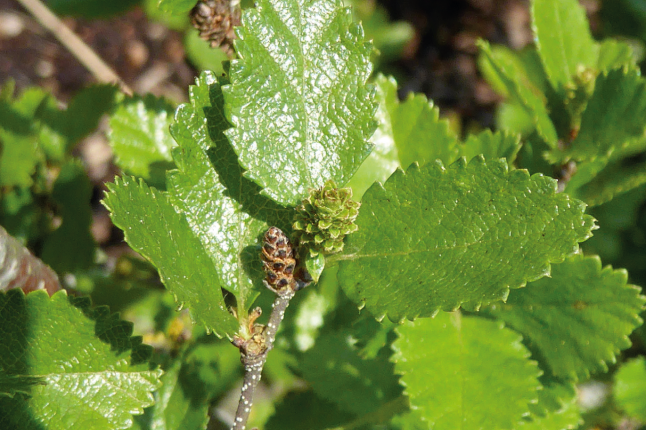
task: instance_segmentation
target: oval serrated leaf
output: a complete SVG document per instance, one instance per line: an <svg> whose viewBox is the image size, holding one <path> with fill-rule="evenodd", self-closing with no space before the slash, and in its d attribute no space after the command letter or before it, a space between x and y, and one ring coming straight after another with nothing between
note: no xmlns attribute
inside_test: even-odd
<svg viewBox="0 0 646 430"><path fill-rule="evenodd" d="M556 180L539 175L530 176L525 170L509 171L504 159L485 162L482 157L474 159L467 165L463 158L446 169L440 163L431 163L419 168L414 165L406 172L398 171L382 186L377 183L365 193L357 222L359 231L348 236L343 254L330 257L330 261L340 260L339 281L350 298L365 305L372 314L379 318L387 315L393 321L433 315L439 310L453 310L462 305L475 310L481 305L506 298L509 288L518 288L549 273L550 263L559 262L578 249L577 243L589 237L594 226L593 218L584 214L585 204L562 194L556 194Z"/></svg>
<svg viewBox="0 0 646 430"><path fill-rule="evenodd" d="M175 297L180 306L187 305L190 309L192 317L220 336L226 335L233 336L238 327L237 322L225 306L218 274L211 259L194 233L184 217L176 212L166 194L148 186L140 180L128 176L115 179L115 184L108 184L109 191L102 203L109 209L114 224L124 230L126 240L131 247L148 259L159 271L161 279L166 287Z"/></svg>
<svg viewBox="0 0 646 430"><path fill-rule="evenodd" d="M504 327L502 323L475 317L465 317L457 313L441 313L434 319L420 319L412 323L406 323L395 330L399 336L393 346L395 353L392 358L395 363L395 370L402 375L401 382L406 386L405 393L409 396L411 405L433 430L512 429L529 411L529 402L536 402L540 371L535 362L528 360L529 353L522 344L518 334Z"/></svg>
<svg viewBox="0 0 646 430"><path fill-rule="evenodd" d="M220 85L212 73L206 72L198 78L195 85L190 87L190 103L180 106L171 129L172 134L179 146L173 152L173 157L178 169L168 172L168 191L175 206L184 214L189 225L213 261L220 279L221 286L236 295L237 316L243 317L262 285L264 275L259 257L258 240L271 224L289 232L294 210L280 206L261 194L259 186L243 176L243 171L229 142L223 132L230 127L223 114L223 99Z"/></svg>
<svg viewBox="0 0 646 430"><path fill-rule="evenodd" d="M340 187L349 180L370 152L372 145L367 141L376 126L373 117L376 107L373 90L365 85L371 71L371 44L363 42L363 31L360 25L352 22L352 12L339 0L259 0L255 8L244 11L235 46L240 59L232 61L230 71L231 85L224 89L229 118L235 127L227 132L243 166L247 170L246 175L264 188L263 192L281 204L296 205L312 190L332 178Z"/></svg>
<svg viewBox="0 0 646 430"><path fill-rule="evenodd" d="M494 304L485 311L494 315L525 336L527 347L545 362L555 376L573 379L585 379L593 372L608 370L607 363L614 363L616 354L631 345L628 335L643 322L639 316L646 299L639 294L640 288L627 284L627 274L625 270L614 270L609 266L602 269L600 258L575 255L558 264L553 265L551 276L532 282L525 288L512 292L506 304Z"/></svg>
<svg viewBox="0 0 646 430"><path fill-rule="evenodd" d="M25 296L17 289L0 295L0 333L4 341L0 344L0 367L9 375L37 376L41 384L32 386L29 398L18 394L12 398L0 397L0 428L28 430L64 430L90 427L94 430L127 429L132 423L132 414L142 414L143 408L154 404L152 393L160 384L161 370L151 370L143 359L151 354L149 347L141 346L141 338L131 338L132 323L121 321L104 308L90 309L88 299L69 299L63 290L50 297L43 291L37 291Z"/></svg>

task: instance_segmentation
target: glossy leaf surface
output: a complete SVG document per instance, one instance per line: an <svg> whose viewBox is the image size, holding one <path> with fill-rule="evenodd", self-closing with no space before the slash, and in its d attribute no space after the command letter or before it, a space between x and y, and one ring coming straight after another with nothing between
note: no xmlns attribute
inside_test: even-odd
<svg viewBox="0 0 646 430"><path fill-rule="evenodd" d="M389 77L379 74L374 81L376 88L376 99L378 106L375 116L378 126L369 141L375 146L369 155L347 185L353 189L353 198L359 200L365 191L376 181L384 181L400 166L393 128L397 126L395 122L395 115L399 102L397 94L397 83L393 77Z"/></svg>
<svg viewBox="0 0 646 430"><path fill-rule="evenodd" d="M230 127L223 115L223 99L220 85L212 74L207 72L202 75L190 90L191 102L179 107L171 131L179 146L172 154L178 169L169 172L168 187L172 202L184 215L191 229L211 258L219 277L221 286L236 295L239 311L243 316L262 286L263 273L260 261L259 239L270 226L276 226L288 232L291 228L292 211L261 195L257 185L244 177L233 150L223 132Z"/></svg>
<svg viewBox="0 0 646 430"><path fill-rule="evenodd" d="M177 213L165 194L131 177L125 177L116 179L109 187L110 191L102 202L110 211L113 222L124 231L126 240L130 246L145 257L159 270L161 278L180 306L188 306L194 319L219 335L233 335L237 329L236 321L224 305L219 276L211 259L183 216Z"/></svg>
<svg viewBox="0 0 646 430"><path fill-rule="evenodd" d="M340 0L261 0L256 3L256 8L244 10L236 44L239 59L231 61L230 75L231 85L224 89L228 116L235 127L226 132L248 177L263 187L263 193L283 205L296 205L313 189L332 179L341 187L350 179L370 152L372 146L368 141L376 125L373 119L375 109L374 90L365 84L371 72L371 45L363 41L363 31L360 25L352 22L352 14Z"/></svg>
<svg viewBox="0 0 646 430"><path fill-rule="evenodd" d="M160 384L161 370L150 370L147 361L151 351L149 347L141 346L141 338L131 338L132 324L120 320L104 308L90 309L88 299L69 299L64 291L50 297L42 290L25 296L21 291L14 290L0 296L0 331L4 340L0 348L0 364L7 374L19 376L38 376L44 384L32 386L28 397L18 394L12 398L0 397L0 427L27 430L65 430L90 427L97 430L126 429L132 424L132 414L141 414L144 408L154 403L152 393Z"/></svg>

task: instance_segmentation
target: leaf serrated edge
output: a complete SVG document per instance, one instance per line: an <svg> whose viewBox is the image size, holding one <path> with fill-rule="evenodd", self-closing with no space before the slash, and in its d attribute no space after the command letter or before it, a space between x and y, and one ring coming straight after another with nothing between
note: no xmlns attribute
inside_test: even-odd
<svg viewBox="0 0 646 430"><path fill-rule="evenodd" d="M83 313L85 317L90 319L96 323L112 320L116 320L125 327L127 327L127 333L121 333L131 341L128 349L132 359L135 352L140 353L145 349L147 357L144 361L149 362L154 348L142 342L142 336L133 336L134 328L134 323L121 318L120 312L111 312L109 306L103 305L93 307L91 298L82 296L79 297L69 296L66 290L59 290L50 297L45 290L39 290L26 294L20 289L6 291L5 295L22 293L23 299L26 304L32 303L61 303L65 302L79 311ZM135 351L140 347L141 351ZM152 371L157 369L155 368L149 370Z"/></svg>
<svg viewBox="0 0 646 430"><path fill-rule="evenodd" d="M541 173L530 174L527 169L517 169L509 170L508 164L504 158L496 159L487 161L481 154L473 158L468 163L464 156L459 158L447 168L440 160L425 164L424 168L435 168L442 174L446 174L451 167L455 166L459 169L465 169L472 163L479 163L487 166L491 163L496 163L502 166L502 170L507 178L512 175L521 176L523 181L536 182L542 178L547 182L551 182L554 197L562 196L568 203L568 208L573 206L581 211L584 224L591 224L586 235L578 239L571 252L548 263L543 267L537 270L537 275L528 278L516 287L507 286L501 287L500 301L506 302L511 290L525 288L528 282L533 282L544 277L551 276L552 265L561 263L571 256L580 252L579 243L588 239L594 234L591 232L599 228L595 220L591 215L585 214L585 209L588 205L582 201L566 194L557 192L557 181L552 178ZM377 181L368 189L364 195L370 195L369 191L374 187L375 193L379 193L383 196L388 190L384 187L397 176L401 177L418 172L421 168L418 162L414 162L405 171L399 167L385 182ZM439 311L454 312L461 308L470 311L478 311L484 303L473 303L474 306L462 307L468 301L463 301L453 307L430 309L429 318L435 317ZM377 321L382 321L386 316L391 321L401 325L404 321L413 321L420 318L419 314L411 316L404 316L398 319L387 312L373 315ZM340 261L348 259L346 255L328 257L326 263L333 265ZM366 307L366 300L361 300L357 304L359 311Z"/></svg>
<svg viewBox="0 0 646 430"><path fill-rule="evenodd" d="M152 347L144 345L140 342L141 336L131 336L134 325L132 322L121 319L118 313L111 313L108 306L99 306L92 309L91 299L86 297L69 297L66 290L61 290L50 296L45 290L37 290L28 294L19 289L14 289L6 292L0 292L0 294L7 296L10 301L12 296L19 295L21 300L28 306L33 305L39 306L46 303L64 303L84 314L85 318L92 319L86 312L91 312L95 314L96 319L92 320L94 324L107 319L116 318L121 322L126 324L130 328L129 333L123 336L130 338L131 346L125 351L130 351L130 357L132 358L136 348L143 346L149 347L152 354ZM146 389L145 395L146 399L142 406L137 406L127 412L133 415L140 415L144 413L144 408L151 406L155 403L154 395L154 391L161 387L162 383L160 379L164 372L158 365L157 367L147 370L134 370L126 372L118 371L112 371L118 373L124 373L137 375L145 379L148 384L150 389ZM41 375L46 384L49 375Z"/></svg>
<svg viewBox="0 0 646 430"><path fill-rule="evenodd" d="M133 183L140 186L144 189L149 190L154 199L165 198L168 204L178 216L183 218L183 214L177 212L177 208L172 203L165 194L153 187L149 187L143 179L125 175L115 177L115 183L105 183L108 190L101 202L111 214L111 219L114 212L110 204L110 200L116 195L116 188L128 183ZM199 323L205 327L208 333L212 332L217 336L221 338L229 334L224 331L218 330L214 327L206 320L195 315L190 308L186 301L179 301L176 291L166 288L171 294L177 306L177 312L188 306L191 319L194 323ZM132 248L153 265L158 272L165 286L164 278L159 270L146 255L137 249ZM116 223L114 224L123 231L125 241L130 244L128 232ZM237 320L235 324L237 329Z"/></svg>
<svg viewBox="0 0 646 430"><path fill-rule="evenodd" d="M612 279L617 278L621 286L620 288L627 291L632 290L635 294L635 298L641 302L641 310L646 309L646 296L641 294L642 288L636 285L628 283L628 274L627 270L623 268L615 269L610 264L603 266L601 259L598 255L586 256L579 254L574 257L584 261L591 261L600 278L607 274ZM579 374L575 371L570 372L570 378L575 381L584 380L589 378L593 371L602 370L605 374L609 369L609 364L613 365L617 363L617 357L622 350L631 347L632 343L628 335L625 334L615 338L618 343L612 345L612 350L608 350L604 351L605 357L598 360L596 369L582 369ZM633 331L643 324L643 320L639 314L635 314L631 322L634 326Z"/></svg>
<svg viewBox="0 0 646 430"><path fill-rule="evenodd" d="M578 371L574 370L556 378L563 379L562 383L574 383L579 381L583 381L589 378L593 372L601 371L605 373L609 370L609 364L613 365L617 363L617 355L624 349L628 348L633 345L628 335L622 335L614 339L617 339L617 344L612 346L612 350L605 350L603 353L604 357L594 361L595 368L591 369L582 369ZM576 253L565 258L578 259L584 263L588 262L592 263L600 279L605 275L609 275L613 279L619 278L620 288L627 291L632 290L635 294L635 298L641 302L641 310L646 309L646 296L641 294L642 288L636 285L628 283L628 273L626 269L621 268L615 269L610 265L603 266L601 259L598 255L585 256L581 253ZM633 331L643 324L643 320L637 312L630 322L634 325ZM513 329L510 325L509 329Z"/></svg>

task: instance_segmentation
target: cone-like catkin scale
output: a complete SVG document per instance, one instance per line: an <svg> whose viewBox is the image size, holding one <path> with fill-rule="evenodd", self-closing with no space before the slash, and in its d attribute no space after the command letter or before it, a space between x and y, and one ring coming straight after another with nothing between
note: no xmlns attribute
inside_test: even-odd
<svg viewBox="0 0 646 430"><path fill-rule="evenodd" d="M348 188L337 188L334 182L329 180L322 188L312 191L310 195L301 205L296 208L297 212L293 227L298 238L299 246L309 247L311 255L315 256L319 253L330 254L340 252L343 248L343 242L345 235L355 232L358 227L354 222L358 215L360 204L352 199L352 190Z"/></svg>
<svg viewBox="0 0 646 430"><path fill-rule="evenodd" d="M200 0L191 11L190 15L191 19L191 23L199 32L200 37L210 43L213 48L220 47L229 55L233 55L233 41L236 37L234 27L240 25L241 10L238 6L232 11L230 5L230 0Z"/></svg>
<svg viewBox="0 0 646 430"><path fill-rule="evenodd" d="M278 227L270 227L265 234L262 250L262 256L264 267L266 274L266 281L272 289L278 292L282 291L287 288L295 289L294 273L296 265L296 261L292 245L286 235Z"/></svg>

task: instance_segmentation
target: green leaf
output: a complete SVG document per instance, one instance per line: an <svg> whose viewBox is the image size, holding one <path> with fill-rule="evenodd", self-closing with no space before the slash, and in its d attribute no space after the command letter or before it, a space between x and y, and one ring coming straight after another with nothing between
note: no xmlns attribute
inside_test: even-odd
<svg viewBox="0 0 646 430"><path fill-rule="evenodd" d="M585 379L593 372L604 372L608 370L607 363L614 363L620 350L631 346L628 335L643 322L639 316L646 300L637 286L627 285L627 274L625 270L614 270L609 266L602 269L599 257L585 257L580 254L566 259L563 263L553 265L551 276L530 283L526 288L512 292L506 303L492 305L486 312L497 317L522 334L529 349L546 364L555 376L574 380Z"/></svg>
<svg viewBox="0 0 646 430"><path fill-rule="evenodd" d="M589 237L594 226L593 218L584 214L584 204L565 195L556 193L556 181L540 175L529 176L525 170L509 171L504 160L484 161L482 157L473 159L467 166L463 158L446 169L440 163L431 163L420 168L414 165L406 172L399 170L382 186L376 183L364 196L357 223L359 230L348 236L343 254L329 257L329 263L340 259L339 279L342 287L351 299L364 305L379 319L386 314L393 321L433 315L439 310L453 310L462 305L468 309L478 309L481 305L506 298L510 289L518 288L549 273L551 263L559 262L578 249L577 243Z"/></svg>
<svg viewBox="0 0 646 430"><path fill-rule="evenodd" d="M393 370L393 365L388 362L389 349L383 349L381 354L374 359L364 359L359 356L359 351L350 344L347 334L341 333L331 333L319 337L314 347L305 352L300 364L304 379L308 381L316 393L323 398L334 403L342 410L360 415L368 414L376 412L386 403L400 396L402 391Z"/></svg>
<svg viewBox="0 0 646 430"><path fill-rule="evenodd" d="M422 165L438 159L447 164L454 162L459 156L458 141L457 137L451 130L448 120L440 120L438 108L428 101L425 95L410 93L406 101L397 105L397 109L393 115L393 132L401 166L405 168L416 162Z"/></svg>
<svg viewBox="0 0 646 430"><path fill-rule="evenodd" d="M423 420L418 411L409 411L409 412L399 415L395 417L391 420L391 424L395 429L400 430L428 430L428 423Z"/></svg>
<svg viewBox="0 0 646 430"><path fill-rule="evenodd" d="M635 65L635 59L632 47L628 43L612 39L605 39L600 45L598 62L597 66L600 72L606 72L624 66L631 66Z"/></svg>
<svg viewBox="0 0 646 430"><path fill-rule="evenodd" d="M535 45L529 45L517 53L518 56L521 61L523 69L527 79L541 92L548 95L553 90L551 86L540 56Z"/></svg>
<svg viewBox="0 0 646 430"><path fill-rule="evenodd" d="M482 48L477 59L477 63L480 71L493 90L507 98L512 95L508 86L508 81L505 76L500 74L499 69L490 58L496 58L498 63L506 64L512 66L514 71L520 71L524 80L528 79L524 65L519 54L506 46L500 45L489 45L488 48L490 52L487 56Z"/></svg>
<svg viewBox="0 0 646 430"><path fill-rule="evenodd" d="M384 181L400 166L393 128L397 126L395 116L399 103L397 93L397 84L394 78L378 74L374 81L376 88L376 99L378 106L375 116L378 126L370 140L374 147L373 151L366 159L347 185L353 189L353 197L358 200L375 181Z"/></svg>
<svg viewBox="0 0 646 430"><path fill-rule="evenodd" d="M52 233L44 239L41 258L59 273L72 272L77 270L89 268L94 261L95 245L90 229L92 222L92 211L90 203L92 196L92 186L80 161L72 161L63 165L53 187L52 198L58 206L57 215L62 218L62 224Z"/></svg>
<svg viewBox="0 0 646 430"><path fill-rule="evenodd" d="M613 394L618 406L627 412L632 417L641 420L646 420L646 359L643 357L638 357L624 364L615 375Z"/></svg>
<svg viewBox="0 0 646 430"><path fill-rule="evenodd" d="M321 253L320 253L313 257L309 252L305 257L305 267L315 283L317 283L325 267L325 256Z"/></svg>
<svg viewBox="0 0 646 430"><path fill-rule="evenodd" d="M565 187L564 192L581 199L588 203L588 200L584 197L579 195L582 193L581 189L596 178L599 174L602 171L606 168L610 160L608 157L601 157L588 161L579 162L576 166L576 170L574 174L567 183Z"/></svg>
<svg viewBox="0 0 646 430"><path fill-rule="evenodd" d="M371 139L375 148L349 184L353 189L358 186L359 198L375 181L384 181L400 166L409 166L414 162L424 164L438 159L447 164L454 162L460 155L459 139L451 129L448 120L440 119L439 109L422 94L410 94L404 102L400 103L397 96L397 84L394 78L379 75L375 81L379 106L375 117L379 125Z"/></svg>
<svg viewBox="0 0 646 430"><path fill-rule="evenodd" d="M509 56L499 54L495 51L491 49L490 45L484 41L479 41L477 44L481 54L487 58L493 70L497 75L499 80L506 88L510 98L520 107L525 111L525 112L533 121L539 134L550 147L556 147L558 138L556 130L549 116L546 104L545 96L527 80L523 76L523 71L519 66L517 62L510 60Z"/></svg>
<svg viewBox="0 0 646 430"><path fill-rule="evenodd" d="M141 338L131 338L132 324L120 320L104 308L90 309L88 299L69 299L63 290L50 298L44 291L37 291L25 296L20 290L13 290L6 294L0 294L0 331L3 341L0 347L0 365L8 374L20 377L39 376L45 384L32 387L30 397L16 396L12 398L0 397L0 427L25 430L86 428L89 422L93 430L111 430L128 428L132 422L132 414L141 414L144 408L154 403L152 393L160 384L161 370L150 370L146 362L151 352L151 348L141 344Z"/></svg>
<svg viewBox="0 0 646 430"><path fill-rule="evenodd" d="M577 402L576 389L573 384L567 383L553 379L548 379L542 376L541 380L543 387L538 393L538 403L530 405L531 415L527 417L515 428L519 430L557 430L576 429L582 422Z"/></svg>
<svg viewBox="0 0 646 430"><path fill-rule="evenodd" d="M461 155L466 157L467 160L470 160L476 156L481 154L487 159L506 158L509 165L512 165L521 147L519 135L502 132L492 133L489 129L476 135L470 135L464 144L460 148Z"/></svg>
<svg viewBox="0 0 646 430"><path fill-rule="evenodd" d="M0 146L2 150L0 154L0 186L30 186L32 183L32 175L40 158L40 154L37 137L33 134L24 134L26 135L15 134L0 127ZM4 115L0 112L0 116Z"/></svg>
<svg viewBox="0 0 646 430"><path fill-rule="evenodd" d="M599 49L590 32L589 25L583 8L577 0L533 0L531 9L532 15L532 25L538 50L548 77L554 89L559 92L570 82L581 67L588 68L595 68L598 58Z"/></svg>
<svg viewBox="0 0 646 430"><path fill-rule="evenodd" d="M158 4L160 9L164 12L171 14L183 14L191 10L195 6L196 2L195 0L158 0Z"/></svg>
<svg viewBox="0 0 646 430"><path fill-rule="evenodd" d="M130 177L123 177L108 186L109 190L103 202L110 212L114 224L124 230L126 240L130 246L149 260L159 270L161 279L174 296L180 306L187 305L194 319L219 336L227 335L232 336L238 328L236 320L226 309L220 287L220 280L213 262L183 216L177 213L165 194Z"/></svg>
<svg viewBox="0 0 646 430"><path fill-rule="evenodd" d="M440 313L433 319L420 319L413 323L408 322L396 329L399 337L393 345L395 369L401 375L401 380L412 407L427 423L429 428L436 430L452 429L512 429L529 411L529 403L536 401L540 371L535 362L528 360L529 353L522 344L518 334L504 327L502 323L474 317L466 317L456 313Z"/></svg>
<svg viewBox="0 0 646 430"><path fill-rule="evenodd" d="M623 231L628 230L635 226L641 218L640 211L642 205L646 199L646 186L642 185L618 196L610 202L596 207L592 210L592 215L597 219L599 224L603 225L603 229L609 231Z"/></svg>
<svg viewBox="0 0 646 430"><path fill-rule="evenodd" d="M0 101L0 186L32 186L32 174L36 171L36 166L42 158L42 154L38 146L38 138L34 121L35 111L47 95L41 88L30 88L22 93L18 99L12 102L6 100Z"/></svg>
<svg viewBox="0 0 646 430"><path fill-rule="evenodd" d="M557 378L552 375L544 373L539 379L542 388L538 393L538 402L530 405L531 417L535 419L545 417L549 415L563 410L571 403L576 403L577 397L577 390L576 386L573 382L564 380Z"/></svg>
<svg viewBox="0 0 646 430"><path fill-rule="evenodd" d="M179 146L172 153L178 169L168 173L168 184L171 201L185 216L191 229L209 255L218 274L219 285L236 295L239 317L244 317L262 285L264 275L261 264L258 238L271 226L277 226L287 232L291 230L292 210L278 205L266 197L260 195L260 187L244 177L235 154L223 132L230 126L223 115L223 100L221 87L211 72L202 74L190 91L191 101L178 109L171 131Z"/></svg>
<svg viewBox="0 0 646 430"><path fill-rule="evenodd" d="M230 72L231 84L224 89L228 116L235 127L226 132L248 177L263 187L263 193L281 204L296 205L313 190L332 178L341 187L350 179L370 152L372 146L368 141L376 126L373 117L376 107L373 89L364 84L371 73L371 45L363 41L363 31L360 25L352 22L352 15L341 0L259 0L255 9L244 10L236 44L239 59L231 62Z"/></svg>
<svg viewBox="0 0 646 430"><path fill-rule="evenodd" d="M496 125L502 130L527 136L531 134L535 129L534 120L520 104L513 102L502 102L499 106L496 112Z"/></svg>
<svg viewBox="0 0 646 430"><path fill-rule="evenodd" d="M109 140L115 154L115 161L118 166L129 174L141 177L158 187L163 187L165 179L165 171L173 167L172 162L171 149L176 145L170 134L169 129L174 109L169 103L162 99L148 95L143 98L139 97L127 98L120 103L110 117L110 127Z"/></svg>
<svg viewBox="0 0 646 430"><path fill-rule="evenodd" d="M646 183L646 164L642 163L635 165L618 163L605 169L593 180L577 191L577 197L583 200L590 206L597 206L610 201L617 196L629 191Z"/></svg>
<svg viewBox="0 0 646 430"><path fill-rule="evenodd" d="M583 114L580 130L576 138L564 152L554 150L554 157L567 160L571 158L578 161L589 160L610 155L614 151L632 143L634 139L643 136L646 120L646 83L640 75L639 70L634 68L622 68L600 74L596 80L594 92Z"/></svg>

